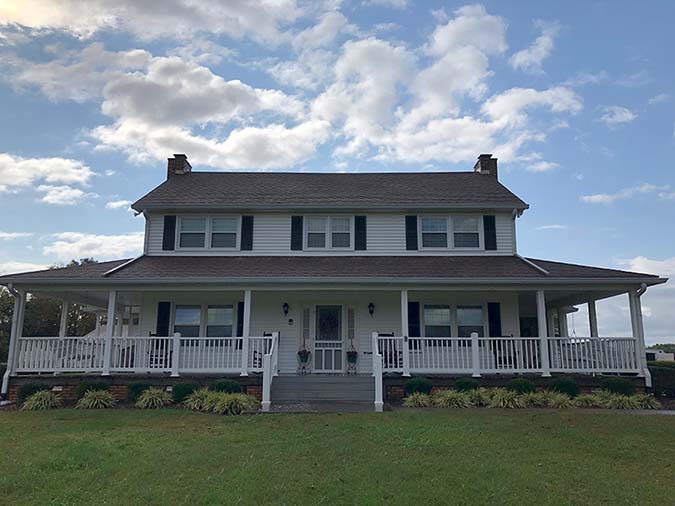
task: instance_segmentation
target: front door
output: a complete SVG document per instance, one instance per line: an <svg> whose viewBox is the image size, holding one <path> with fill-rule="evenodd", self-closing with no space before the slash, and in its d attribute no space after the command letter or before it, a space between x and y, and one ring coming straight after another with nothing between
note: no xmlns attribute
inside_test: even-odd
<svg viewBox="0 0 675 506"><path fill-rule="evenodd" d="M342 372L343 368L342 306L336 305L316 305L316 312L314 350L314 370L317 372L329 373Z"/></svg>

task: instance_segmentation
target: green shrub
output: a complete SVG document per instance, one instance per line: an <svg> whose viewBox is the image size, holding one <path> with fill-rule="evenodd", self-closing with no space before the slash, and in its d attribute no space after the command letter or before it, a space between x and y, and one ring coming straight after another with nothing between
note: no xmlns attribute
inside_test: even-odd
<svg viewBox="0 0 675 506"><path fill-rule="evenodd" d="M564 409L569 408L574 406L574 402L570 396L564 393L557 392L553 392L548 399L548 407L559 409Z"/></svg>
<svg viewBox="0 0 675 506"><path fill-rule="evenodd" d="M200 388L199 384L192 382L181 382L173 385L172 389L172 393L173 401L178 404L183 402L187 397Z"/></svg>
<svg viewBox="0 0 675 506"><path fill-rule="evenodd" d="M432 397L432 402L436 407L445 408L467 408L472 406L471 400L469 399L469 395L465 392L460 392L456 390L438 390Z"/></svg>
<svg viewBox="0 0 675 506"><path fill-rule="evenodd" d="M578 387L574 380L566 378L558 378L560 379L555 379L550 382L548 388L549 390L557 392L566 394L571 397L576 397L580 392Z"/></svg>
<svg viewBox="0 0 675 506"><path fill-rule="evenodd" d="M78 401L75 408L82 409L97 409L110 408L115 407L116 401L112 394L106 390L97 390L95 389L86 391L82 397Z"/></svg>
<svg viewBox="0 0 675 506"><path fill-rule="evenodd" d="M149 384L144 382L132 382L127 385L127 391L126 398L128 402L135 404L141 394L146 390L153 386Z"/></svg>
<svg viewBox="0 0 675 506"><path fill-rule="evenodd" d="M603 399L599 396L595 394L581 394L574 399L574 403L576 407L585 408L599 407L603 407L604 403Z"/></svg>
<svg viewBox="0 0 675 506"><path fill-rule="evenodd" d="M528 380L523 378L514 378L507 383L506 388L509 390L514 391L520 394L531 393L536 391L536 387L535 384Z"/></svg>
<svg viewBox="0 0 675 506"><path fill-rule="evenodd" d="M491 398L491 391L485 388L477 388L479 389L470 390L466 392L467 397L473 406L479 406L483 407L489 405Z"/></svg>
<svg viewBox="0 0 675 506"><path fill-rule="evenodd" d="M219 415L234 416L239 415L245 411L250 411L259 408L259 403L257 399L248 395L240 393L235 393L213 392L209 399L209 411Z"/></svg>
<svg viewBox="0 0 675 506"><path fill-rule="evenodd" d="M419 393L430 394L432 389L432 383L428 380L424 378L413 378L405 382L404 388L406 395L410 395L414 393Z"/></svg>
<svg viewBox="0 0 675 506"><path fill-rule="evenodd" d="M521 399L526 407L544 407L548 405L549 399L552 393L545 391L543 392L529 392L521 395Z"/></svg>
<svg viewBox="0 0 675 506"><path fill-rule="evenodd" d="M408 407L430 407L432 404L432 400L430 395L426 393L418 392L414 392L409 395L403 400L403 406Z"/></svg>
<svg viewBox="0 0 675 506"><path fill-rule="evenodd" d="M626 396L634 394L634 386L631 381L624 378L613 376L609 376L611 377L606 377L601 380L602 389L616 394L626 395Z"/></svg>
<svg viewBox="0 0 675 506"><path fill-rule="evenodd" d="M33 394L37 392L47 390L47 391L52 390L50 386L44 383L27 383L20 386L17 393L17 398L18 404L23 404L24 401Z"/></svg>
<svg viewBox="0 0 675 506"><path fill-rule="evenodd" d="M640 406L641 409L654 410L661 409L662 407L661 403L652 395L638 394L633 396L632 396Z"/></svg>
<svg viewBox="0 0 675 506"><path fill-rule="evenodd" d="M209 386L209 390L218 392L231 393L241 393L243 390L241 385L236 381L228 379L224 379L220 380L213 381Z"/></svg>
<svg viewBox="0 0 675 506"><path fill-rule="evenodd" d="M652 377L652 383L653 385L652 390L655 396L660 397L662 396L675 397L675 368L658 366L660 367L648 367ZM660 364L663 362L657 362Z"/></svg>
<svg viewBox="0 0 675 506"><path fill-rule="evenodd" d="M465 392L478 389L480 385L479 381L473 378L460 378L455 381L454 385L454 389L460 392Z"/></svg>
<svg viewBox="0 0 675 506"><path fill-rule="evenodd" d="M617 394L613 394L608 397L606 401L603 403L604 407L611 409L622 409L626 410L641 409L640 401L636 397L638 396L629 395Z"/></svg>
<svg viewBox="0 0 675 506"><path fill-rule="evenodd" d="M48 390L43 389L35 392L28 396L23 402L20 409L23 411L34 411L58 408L62 406L62 400L60 396Z"/></svg>
<svg viewBox="0 0 675 506"><path fill-rule="evenodd" d="M138 397L135 406L142 409L159 409L167 406L172 403L172 397L170 393L160 388L148 388L141 393Z"/></svg>
<svg viewBox="0 0 675 506"><path fill-rule="evenodd" d="M207 400L211 392L206 388L201 388L188 395L182 404L187 409L197 411L204 411L206 408Z"/></svg>
<svg viewBox="0 0 675 506"><path fill-rule="evenodd" d="M657 367L675 369L675 362L663 361L648 361L647 363L649 368L653 367Z"/></svg>
<svg viewBox="0 0 675 506"><path fill-rule="evenodd" d="M525 404L521 397L517 392L503 388L497 388L493 390L490 401L488 405L491 408L502 408L511 409L524 408Z"/></svg>
<svg viewBox="0 0 675 506"><path fill-rule="evenodd" d="M89 381L86 381L79 383L75 390L75 395L78 400L84 396L86 392L94 390L97 391L106 391L108 388L108 384L103 382Z"/></svg>

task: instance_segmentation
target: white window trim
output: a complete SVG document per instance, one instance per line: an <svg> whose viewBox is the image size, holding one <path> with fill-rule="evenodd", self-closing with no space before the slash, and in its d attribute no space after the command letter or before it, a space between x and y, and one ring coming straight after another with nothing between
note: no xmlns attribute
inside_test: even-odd
<svg viewBox="0 0 675 506"><path fill-rule="evenodd" d="M484 250L484 231L483 216L475 214L463 214L460 216L467 217L478 217L478 231L477 229L479 243L477 247L461 247L455 246L455 239L454 216L458 215L451 215L450 219L451 227L451 238L452 250L463 251L480 251Z"/></svg>
<svg viewBox="0 0 675 506"><path fill-rule="evenodd" d="M329 250L342 251L350 251L354 250L355 240L355 224L354 215L345 215L334 214L330 215L305 215L303 218L304 223L303 230L303 250L312 251L325 251ZM349 247L332 247L332 218L349 218L350 224L349 230L350 238L350 243ZM321 218L326 220L325 232L326 236L325 245L324 247L309 247L308 242L309 228L306 221L310 218Z"/></svg>
<svg viewBox="0 0 675 506"><path fill-rule="evenodd" d="M418 241L419 249L422 249L432 251L443 251L449 249L451 244L450 239L451 229L450 216L446 215L438 215L427 214L423 215L418 215ZM423 218L437 218L446 220L446 247L428 247L424 246L423 239L423 235L422 222Z"/></svg>
<svg viewBox="0 0 675 506"><path fill-rule="evenodd" d="M458 325L457 307L481 307L483 316L483 333L486 338L489 333L489 324L487 308L487 302L473 303L447 304L441 301L428 301L420 300L420 331L421 337L426 337L426 323L424 317L424 306L433 305L442 305L450 307L450 315L451 337L454 338L458 338L459 330L458 332L459 323Z"/></svg>
<svg viewBox="0 0 675 506"><path fill-rule="evenodd" d="M453 216L459 216L459 214L448 215L428 214L418 215L418 244L419 250L436 251L445 251L449 250L460 251L484 251L484 233L483 216L479 214L467 213L460 216L478 217L478 235L479 243L478 247L459 247L455 246L454 233L455 233ZM443 218L447 220L447 236L446 247L428 247L424 246L423 239L422 218Z"/></svg>
<svg viewBox="0 0 675 506"><path fill-rule="evenodd" d="M241 215L222 214L210 215L205 215L181 215L177 216L176 233L175 241L176 251L203 251L207 250L222 251L239 251L241 246ZM205 243L204 247L180 247L180 241L181 227L183 218L203 218L206 220L205 233ZM215 218L234 218L236 221L236 245L233 247L212 247L212 220Z"/></svg>
<svg viewBox="0 0 675 506"><path fill-rule="evenodd" d="M457 311L457 307L481 307L482 311L483 329L483 337L486 338L489 336L489 321L487 307L487 302L480 303L467 303L455 304L453 312L454 318L454 328L455 336L458 336L459 332L458 330L459 326Z"/></svg>
<svg viewBox="0 0 675 506"><path fill-rule="evenodd" d="M212 302L199 304L197 303L179 303L171 302L170 327L170 335L175 334L175 319L177 306L183 306L200 307L200 314L199 337L206 337L208 310L208 306L216 306L220 307L227 306L231 306L233 311L232 324L232 338L236 337L237 325L237 303L210 303ZM218 337L228 337L226 336L215 336Z"/></svg>

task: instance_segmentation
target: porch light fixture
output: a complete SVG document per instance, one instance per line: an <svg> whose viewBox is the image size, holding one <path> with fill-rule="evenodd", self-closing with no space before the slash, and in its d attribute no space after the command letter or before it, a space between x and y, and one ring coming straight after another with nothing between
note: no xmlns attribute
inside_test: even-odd
<svg viewBox="0 0 675 506"><path fill-rule="evenodd" d="M282 309L285 316L287 316L289 311L289 304L286 302L284 302L282 306Z"/></svg>
<svg viewBox="0 0 675 506"><path fill-rule="evenodd" d="M373 316L375 308L375 306L371 301L368 305L368 311L371 317L372 316Z"/></svg>

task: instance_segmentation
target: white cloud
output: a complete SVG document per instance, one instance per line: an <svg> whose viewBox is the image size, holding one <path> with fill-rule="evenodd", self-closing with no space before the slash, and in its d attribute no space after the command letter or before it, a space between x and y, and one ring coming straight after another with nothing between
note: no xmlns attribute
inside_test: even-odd
<svg viewBox="0 0 675 506"><path fill-rule="evenodd" d="M606 71L602 70L594 73L584 71L580 72L573 78L569 79L563 83L566 86L570 86L574 87L579 86L583 86L589 84L597 84L605 82L609 80L609 75Z"/></svg>
<svg viewBox="0 0 675 506"><path fill-rule="evenodd" d="M510 65L515 69L519 69L531 73L542 73L542 63L552 52L554 45L554 40L560 29L558 23L550 23L540 20L535 20L535 26L542 32L529 47L513 54L509 60Z"/></svg>
<svg viewBox="0 0 675 506"><path fill-rule="evenodd" d="M129 207L131 203L131 201L127 200L120 200L116 201L111 201L106 203L105 208L113 210L118 209L125 209L130 210Z"/></svg>
<svg viewBox="0 0 675 506"><path fill-rule="evenodd" d="M46 264L23 262L10 261L6 262L0 262L0 275L18 273L47 269L50 266Z"/></svg>
<svg viewBox="0 0 675 506"><path fill-rule="evenodd" d="M619 264L631 271L639 272L662 276L675 276L675 257L667 258L663 260L652 259L644 256L639 256L632 258L618 261Z"/></svg>
<svg viewBox="0 0 675 506"><path fill-rule="evenodd" d="M249 37L259 42L276 44L284 40L283 28L300 17L304 13L295 0L216 0L209 2L197 2L190 0L165 0L159 3L133 0L87 0L86 7L78 0L6 0L0 7L0 24L16 24L36 30L44 31L59 30L81 38L88 38L100 31L120 30L129 32L139 39L176 38L190 39L200 33L222 34L237 38Z"/></svg>
<svg viewBox="0 0 675 506"><path fill-rule="evenodd" d="M331 44L340 32L348 23L347 18L339 12L327 12L320 20L317 24L302 31L293 38L292 44L295 50L303 50L327 46Z"/></svg>
<svg viewBox="0 0 675 506"><path fill-rule="evenodd" d="M377 5L394 8L398 9L402 9L406 8L409 4L409 0L367 0L366 3L369 4Z"/></svg>
<svg viewBox="0 0 675 506"><path fill-rule="evenodd" d="M528 171L535 172L548 172L555 169L559 167L558 163L545 161L541 160L527 165L526 168Z"/></svg>
<svg viewBox="0 0 675 506"><path fill-rule="evenodd" d="M638 118L638 116L627 108L619 106L606 106L601 108L602 115L600 116L599 121L603 122L608 128L615 128L623 124L628 123Z"/></svg>
<svg viewBox="0 0 675 506"><path fill-rule="evenodd" d="M652 97L648 100L648 104L651 105L655 105L666 102L670 99L670 95L666 93L661 93Z"/></svg>
<svg viewBox="0 0 675 506"><path fill-rule="evenodd" d="M75 258L94 257L100 260L113 259L138 254L142 251L144 234L140 232L120 235L98 235L73 232L54 233L54 241L43 248L43 255L53 255L57 260L68 261Z"/></svg>
<svg viewBox="0 0 675 506"><path fill-rule="evenodd" d="M517 125L524 124L527 120L526 110L535 107L547 107L553 112L561 112L578 113L582 108L581 98L569 88L558 86L543 91L527 88L513 88L490 98L482 107L483 111L494 120L499 123Z"/></svg>
<svg viewBox="0 0 675 506"><path fill-rule="evenodd" d="M37 187L37 191L46 193L39 199L45 203L64 206L76 205L86 198L95 198L99 196L94 193L88 193L76 188L66 185L41 185Z"/></svg>
<svg viewBox="0 0 675 506"><path fill-rule="evenodd" d="M33 233L25 232L6 232L0 231L0 240L12 240L20 238L30 237L34 235Z"/></svg>
<svg viewBox="0 0 675 506"><path fill-rule="evenodd" d="M75 184L87 185L95 173L82 162L76 160L60 158L24 158L6 153L0 153L0 192L7 191L15 191L29 186L36 182Z"/></svg>
<svg viewBox="0 0 675 506"><path fill-rule="evenodd" d="M568 228L567 225L557 224L551 224L549 225L544 225L537 227L536 226L536 230L563 230Z"/></svg>
<svg viewBox="0 0 675 506"><path fill-rule="evenodd" d="M670 187L667 185L663 186L659 186L648 183L642 183L642 184L632 187L625 188L613 194L601 194L585 195L580 197L581 202L596 204L610 204L620 200L624 200L640 194L645 194L668 191Z"/></svg>

